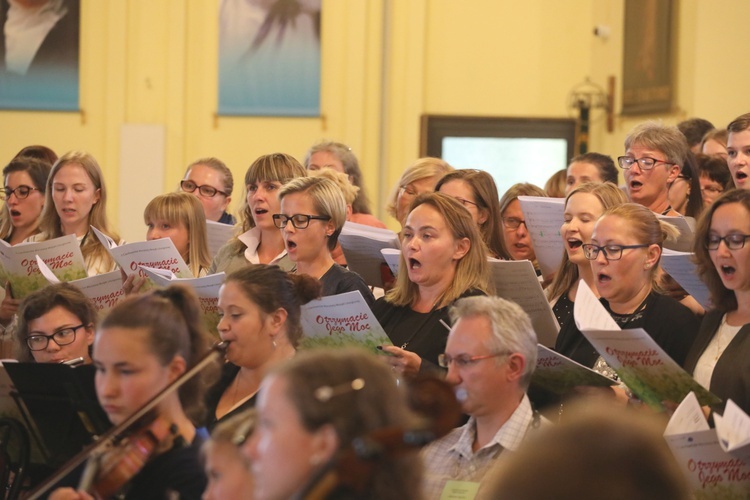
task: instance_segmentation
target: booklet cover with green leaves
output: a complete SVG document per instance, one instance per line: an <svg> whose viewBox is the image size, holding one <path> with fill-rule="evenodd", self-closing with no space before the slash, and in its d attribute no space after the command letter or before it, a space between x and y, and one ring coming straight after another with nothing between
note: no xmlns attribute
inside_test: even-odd
<svg viewBox="0 0 750 500"><path fill-rule="evenodd" d="M140 291L146 291L154 287L154 283L141 268L145 267L168 270L180 278L190 278L194 277L184 260L175 247L170 238L162 238L155 240L123 244L118 246L116 242L92 226L90 227L99 240L126 275L137 274L142 278L147 278L146 282Z"/></svg>
<svg viewBox="0 0 750 500"><path fill-rule="evenodd" d="M155 285L162 288L167 287L173 284L181 284L191 287L196 293L199 299L205 326L207 330L218 337L218 324L220 320L220 314L218 308L218 303L219 291L225 280L225 273L223 272L197 278L181 278L177 276L172 272L168 270L151 268L141 266L141 269L147 277L151 279Z"/></svg>
<svg viewBox="0 0 750 500"><path fill-rule="evenodd" d="M577 386L588 386L607 387L617 384L613 380L594 371L538 343L538 355L536 368L532 376L531 383L554 393L562 395L569 393Z"/></svg>
<svg viewBox="0 0 750 500"><path fill-rule="evenodd" d="M4 241L0 240L0 267L5 278L10 282L13 298L22 299L32 292L48 286L48 281L40 272L37 261L37 255L45 262L53 274L61 281L72 281L87 277L86 266L75 234L40 242L29 242L11 246Z"/></svg>
<svg viewBox="0 0 750 500"><path fill-rule="evenodd" d="M574 305L574 318L579 329L601 356L616 372L620 378L641 401L658 411L664 410L662 402L667 401L675 402L682 401L689 392L693 391L702 405L711 405L719 403L720 399L703 387L689 374L665 353L661 347L642 329L621 330L587 285L581 279Z"/></svg>
<svg viewBox="0 0 750 500"><path fill-rule="evenodd" d="M329 296L314 300L302 306L301 319L303 335L299 343L300 349L354 346L363 347L376 354L382 353L376 347L380 345L392 345L392 343L358 290L347 293Z"/></svg>
<svg viewBox="0 0 750 500"><path fill-rule="evenodd" d="M696 396L691 392L675 410L664 432L664 437L689 483L695 499L701 500L726 499L746 499L750 497L750 461L728 453L721 442L722 438L716 429L710 429Z"/></svg>
<svg viewBox="0 0 750 500"><path fill-rule="evenodd" d="M80 289L82 293L91 300L98 313L101 317L123 299L125 295L122 286L123 285L121 271L117 270L111 272L81 279L72 281L70 283ZM37 255L37 263L42 274L50 284L56 284L61 282L46 264Z"/></svg>

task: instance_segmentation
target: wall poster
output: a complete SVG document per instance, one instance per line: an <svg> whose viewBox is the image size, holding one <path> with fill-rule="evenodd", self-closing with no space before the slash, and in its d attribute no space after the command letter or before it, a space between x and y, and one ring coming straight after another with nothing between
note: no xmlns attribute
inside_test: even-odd
<svg viewBox="0 0 750 500"><path fill-rule="evenodd" d="M320 112L320 40L321 0L222 0L220 5L219 26L219 101L218 111L220 115L304 116L318 116Z"/></svg>
<svg viewBox="0 0 750 500"><path fill-rule="evenodd" d="M0 0L0 109L74 111L79 109L79 74L80 0Z"/></svg>

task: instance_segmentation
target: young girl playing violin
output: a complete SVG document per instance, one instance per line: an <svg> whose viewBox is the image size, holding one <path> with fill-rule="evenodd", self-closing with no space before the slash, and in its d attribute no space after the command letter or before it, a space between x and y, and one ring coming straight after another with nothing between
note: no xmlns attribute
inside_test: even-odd
<svg viewBox="0 0 750 500"><path fill-rule="evenodd" d="M200 329L199 304L193 292L184 287L174 286L166 289L129 297L109 312L98 330L94 344L93 358L96 369L95 383L98 399L113 424L117 425L139 409L154 396L182 374L208 351L207 333ZM126 499L165 499L175 495L181 499L199 499L206 485L206 479L198 456L202 440L197 436L192 414L202 397L202 378L200 373L156 406L155 417L167 422L175 432L156 446L154 453L145 464L120 490ZM59 488L49 497L54 500L93 498L92 493L66 488ZM108 478L96 478L93 489L102 481Z"/></svg>

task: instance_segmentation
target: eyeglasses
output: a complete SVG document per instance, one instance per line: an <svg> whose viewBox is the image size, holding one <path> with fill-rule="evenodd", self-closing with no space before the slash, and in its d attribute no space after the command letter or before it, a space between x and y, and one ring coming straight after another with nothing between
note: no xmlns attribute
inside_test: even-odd
<svg viewBox="0 0 750 500"><path fill-rule="evenodd" d="M502 222L505 228L513 230L518 229L521 224L527 225L526 224L525 220L520 219L513 217L503 217Z"/></svg>
<svg viewBox="0 0 750 500"><path fill-rule="evenodd" d="M717 235L709 235L706 240L705 245L708 250L715 250L719 248L721 241L723 241L728 249L733 250L737 250L743 248L747 239L750 239L750 235L738 234L731 234L724 237L721 237Z"/></svg>
<svg viewBox="0 0 750 500"><path fill-rule="evenodd" d="M644 248L649 247L649 244L629 245L610 245L600 246L593 244L584 244L582 247L585 258L589 260L596 260L600 252L603 252L605 258L609 261L613 261L621 259L623 250L627 249Z"/></svg>
<svg viewBox="0 0 750 500"><path fill-rule="evenodd" d="M405 185L399 186L403 193L403 195L407 195L410 197L415 197L419 194L412 185Z"/></svg>
<svg viewBox="0 0 750 500"><path fill-rule="evenodd" d="M710 194L715 195L721 194L724 190L723 188L712 186L707 186L702 188L701 189L702 192Z"/></svg>
<svg viewBox="0 0 750 500"><path fill-rule="evenodd" d="M184 192L193 193L197 188L201 196L209 197L213 197L217 194L221 194L228 197L228 194L213 187L209 185L198 185L194 182L190 180L183 180L179 183L181 188Z"/></svg>
<svg viewBox="0 0 750 500"><path fill-rule="evenodd" d="M469 200L459 197L454 197L457 201L461 203L464 207L468 208L468 205L472 205L477 207L478 209L479 205L479 204Z"/></svg>
<svg viewBox="0 0 750 500"><path fill-rule="evenodd" d="M4 200L9 199L11 195L15 194L15 195L18 200L27 198L32 191L40 191L36 188L25 185L21 185L14 189L7 188L7 187L0 191L0 197Z"/></svg>
<svg viewBox="0 0 750 500"><path fill-rule="evenodd" d="M295 214L290 216L283 214L274 214L272 217L276 227L283 230L287 225L290 220L294 228L299 229L304 229L308 227L311 220L318 220L327 221L332 218L329 216L319 216L303 214Z"/></svg>
<svg viewBox="0 0 750 500"><path fill-rule="evenodd" d="M638 159L628 156L621 156L617 158L619 166L623 169L629 169L633 167L636 162L642 170L649 170L654 168L657 163L661 163L672 164L670 162L649 157L638 158Z"/></svg>
<svg viewBox="0 0 750 500"><path fill-rule="evenodd" d="M60 329L50 335L36 334L29 335L26 339L27 345L31 351L40 351L47 348L51 339L59 346L69 345L75 341L76 335L76 331L87 325L81 324L77 326Z"/></svg>
<svg viewBox="0 0 750 500"><path fill-rule="evenodd" d="M465 368L476 363L481 360L512 354L509 350L487 355L467 356L469 355L460 355L453 357L444 353L438 355L438 365L443 368L448 368L451 363L455 363L456 367L460 369Z"/></svg>

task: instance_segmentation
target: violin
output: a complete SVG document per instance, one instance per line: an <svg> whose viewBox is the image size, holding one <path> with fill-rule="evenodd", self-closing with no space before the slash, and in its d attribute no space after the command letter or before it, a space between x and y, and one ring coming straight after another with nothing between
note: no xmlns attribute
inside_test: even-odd
<svg viewBox="0 0 750 500"><path fill-rule="evenodd" d="M191 368L158 393L143 406L117 426L113 427L71 459L49 478L31 492L28 499L34 500L39 498L84 462L88 461L78 488L93 494L97 498L107 498L113 496L139 472L156 451L171 447L171 442L177 437L175 426L161 417L155 417L153 412L157 405L205 368L216 361L225 352L228 342L224 341L214 344L209 352Z"/></svg>
<svg viewBox="0 0 750 500"><path fill-rule="evenodd" d="M433 377L417 377L409 382L408 389L409 405L414 412L426 419L427 425L417 428L388 427L374 430L366 435L356 438L346 447L339 451L302 489L295 497L296 500L322 500L328 498L331 493L341 490L362 494L366 491L369 481L379 462L383 460L391 460L414 452L427 444L447 434L458 425L462 415L461 408L450 385L441 379Z"/></svg>

